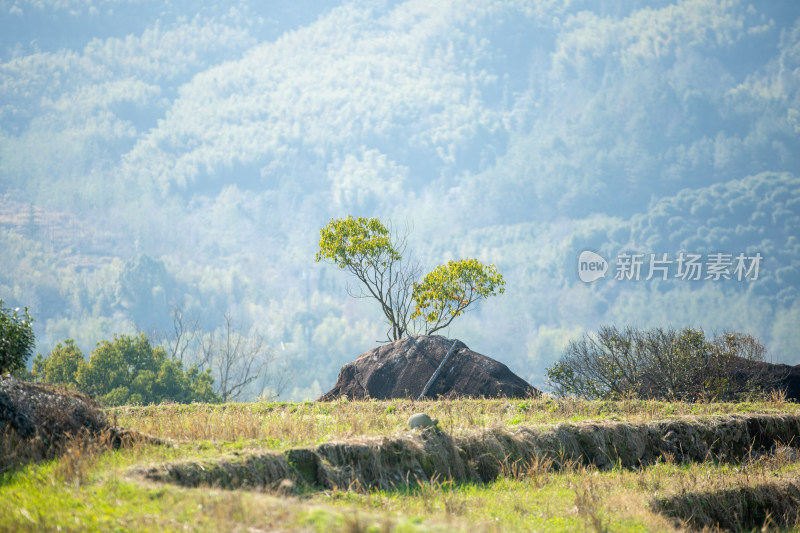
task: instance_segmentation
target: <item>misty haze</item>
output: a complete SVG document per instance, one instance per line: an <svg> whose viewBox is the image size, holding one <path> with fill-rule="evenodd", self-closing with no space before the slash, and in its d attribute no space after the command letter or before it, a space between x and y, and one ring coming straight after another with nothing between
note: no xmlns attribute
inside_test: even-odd
<svg viewBox="0 0 800 533"><path fill-rule="evenodd" d="M224 334L226 316L242 336L260 338L273 375L284 377L280 399L315 399L333 386L341 366L387 339L380 310L373 302L348 297L346 273L315 261L320 227L346 215L376 217L408 232L408 248L426 271L449 260L468 257L496 265L506 281L506 292L479 305L440 333L501 361L532 385L547 390L545 370L557 360L568 342L605 324L746 332L762 340L773 361L800 364L800 8L795 2L695 1L570 2L321 2L19 2L2 3L0 77L0 296L9 308L29 306L40 354L71 338L86 357L102 339L144 333L156 344L170 340L177 311L195 336L184 354L187 362L201 360L203 343ZM582 282L578 258L586 250L608 262L608 270ZM680 253L699 255L700 276L680 276ZM757 276L736 276L736 256L750 260L760 254ZM277 385L256 379L238 397L249 400ZM724 276L709 275L714 254L722 254ZM630 255L642 262L636 276L620 260ZM670 262L652 275L653 259Z"/></svg>

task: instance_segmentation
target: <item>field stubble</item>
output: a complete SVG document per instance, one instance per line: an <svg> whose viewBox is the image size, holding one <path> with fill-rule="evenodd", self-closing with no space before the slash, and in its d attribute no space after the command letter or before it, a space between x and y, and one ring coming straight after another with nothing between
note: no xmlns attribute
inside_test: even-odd
<svg viewBox="0 0 800 533"><path fill-rule="evenodd" d="M406 430L407 417L417 412L424 412L440 420L440 427L448 433L494 426L539 425L585 421L618 421L640 423L685 416L728 415L732 413L800 413L800 405L786 402L780 396L773 400L742 403L694 403L641 400L605 401L589 401L573 398L555 399L545 397L531 400L486 400L460 399L445 401L388 400L287 403L262 403L171 405L136 407L122 407L109 410L109 416L120 426L157 437L182 441L258 441L259 447L284 448L308 445L358 436L378 436Z"/></svg>
<svg viewBox="0 0 800 533"><path fill-rule="evenodd" d="M0 482L0 531L94 530L299 531L665 531L731 525L709 511L724 504L735 528L758 528L764 525L791 527L797 524L796 477L799 470L794 453L750 453L736 460L723 460L711 454L702 462L679 462L668 453L649 465L631 467L609 464L602 468L566 457L556 469L553 457L536 457L529 461L497 461L498 476L487 483L454 480L437 474L395 488L334 485L312 489L301 484L233 490L206 487L192 488L148 481L130 472L183 462L214 462L223 457L243 457L255 451L278 454L297 447L311 448L330 441L362 442L366 439L409 435L405 422L411 413L422 411L439 418L443 433L457 439L484 429L500 434L524 428L564 423L645 424L674 419L701 420L737 414L757 413L784 416L800 416L800 407L777 398L771 401L736 404L690 404L640 401L594 402L542 398L528 401L462 400L442 402L384 401L282 404L175 405L119 408L108 412L110 418L126 428L171 441L171 446L157 446L145 441L115 452L108 445L78 441L56 460L24 467L5 474Z"/></svg>

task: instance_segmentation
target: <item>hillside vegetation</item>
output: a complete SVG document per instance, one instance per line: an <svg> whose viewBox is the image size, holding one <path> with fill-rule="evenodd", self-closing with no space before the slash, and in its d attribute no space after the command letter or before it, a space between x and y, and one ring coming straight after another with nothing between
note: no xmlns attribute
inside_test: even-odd
<svg viewBox="0 0 800 533"><path fill-rule="evenodd" d="M0 297L12 308L30 306L41 353L70 338L87 355L98 339L142 332L155 336L170 330L175 306L207 336L223 329L226 312L248 333L261 335L293 377L283 397L296 400L317 398L332 385L340 367L385 337L378 308L347 298L345 275L313 262L321 226L345 215L376 217L411 229L409 243L425 272L456 258L473 258L502 271L507 291L441 332L501 361L536 387L546 383L545 372L570 340L605 323L740 331L761 339L778 362L798 363L800 308L800 164L800 6L792 0L764 2L703 0L569 1L342 2L170 2L129 2L18 2L0 6L0 15L11 22L0 37ZM718 253L764 257L757 279L680 279L647 278L650 254L675 260L680 251L706 256ZM577 279L577 256L592 249L610 261L610 273L591 285ZM614 280L616 258L623 253L645 254L640 280ZM241 398L260 394L253 386Z"/></svg>

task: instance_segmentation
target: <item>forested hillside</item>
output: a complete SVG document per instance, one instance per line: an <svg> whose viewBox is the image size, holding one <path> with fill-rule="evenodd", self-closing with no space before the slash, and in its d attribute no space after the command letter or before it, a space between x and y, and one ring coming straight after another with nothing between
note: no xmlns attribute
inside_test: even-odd
<svg viewBox="0 0 800 533"><path fill-rule="evenodd" d="M230 2L16 0L0 3L0 295L7 307L30 306L41 353L72 337L85 353L116 333L169 337L176 307L200 332L213 333L231 316L243 332L263 335L274 356L293 373L286 396L312 399L332 386L341 365L386 339L378 306L346 295L347 278L334 267L314 262L321 228L335 216L375 216L409 232L408 250L429 270L450 258L473 257L496 265L506 280L506 292L454 322L446 333L497 359L538 387L567 341L604 323L743 331L759 337L777 361L800 364L800 4L793 0L481 1ZM669 276L646 280L651 253L674 261L681 253L762 256L757 277L683 280L671 262ZM587 284L578 277L578 257L583 250L595 251L611 263L606 277ZM621 254L644 254L640 279L614 279Z"/></svg>

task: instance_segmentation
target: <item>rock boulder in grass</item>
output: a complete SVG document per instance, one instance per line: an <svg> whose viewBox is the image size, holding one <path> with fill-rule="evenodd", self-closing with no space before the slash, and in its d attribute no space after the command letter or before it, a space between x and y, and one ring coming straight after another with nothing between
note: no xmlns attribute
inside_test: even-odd
<svg viewBox="0 0 800 533"><path fill-rule="evenodd" d="M371 398L375 399L408 398L417 399L452 347L454 341L440 336L413 335L375 348L362 354L354 361L343 366L333 389L321 397L319 401L331 401L341 397L352 399ZM491 358L470 350L464 343L456 340L454 349L425 394L425 398L483 397L488 398L524 398L538 395L539 391L509 370L507 366Z"/></svg>
<svg viewBox="0 0 800 533"><path fill-rule="evenodd" d="M787 400L795 402L800 402L800 365L775 364L766 362L755 362L750 364L749 368L740 372L737 376L738 379L745 380L758 384L758 387L766 391L773 390L780 390L784 392Z"/></svg>
<svg viewBox="0 0 800 533"><path fill-rule="evenodd" d="M99 439L110 446L116 448L138 440L154 443L161 443L158 439L139 435L132 431L112 426L108 422L101 406L89 397L78 392L50 385L32 383L9 377L0 377L0 473L26 462L49 459L59 454L76 439Z"/></svg>
<svg viewBox="0 0 800 533"><path fill-rule="evenodd" d="M78 392L49 385L28 382L9 377L0 379L0 432L13 431L22 438L40 436L53 441L68 435L76 435L82 431L98 433L109 427L101 407L89 397Z"/></svg>

